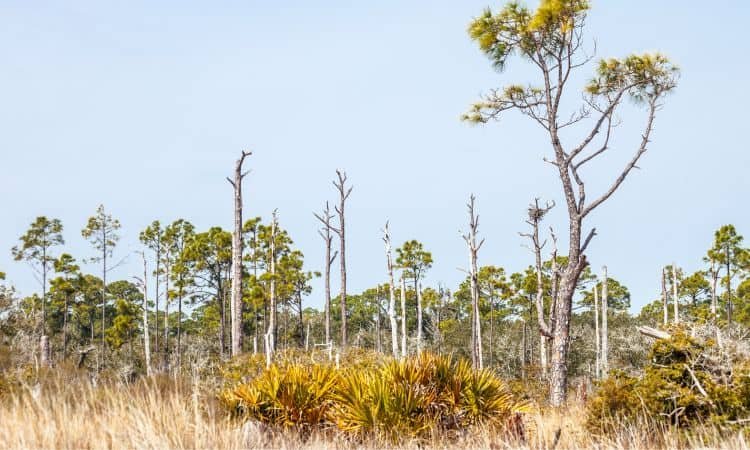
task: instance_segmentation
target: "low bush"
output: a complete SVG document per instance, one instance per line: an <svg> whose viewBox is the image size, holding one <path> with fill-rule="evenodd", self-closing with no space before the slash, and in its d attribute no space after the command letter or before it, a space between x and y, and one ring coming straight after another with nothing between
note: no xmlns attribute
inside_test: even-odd
<svg viewBox="0 0 750 450"><path fill-rule="evenodd" d="M359 363L338 370L331 364L290 364L273 366L252 380L222 392L220 398L235 417L259 422L273 427L298 430L305 436L317 431L337 430L347 436L359 439L372 438L391 442L403 439L422 439L438 434L442 436L457 436L474 425L522 433L520 414L529 410L527 403L518 401L505 383L488 370L474 371L466 361L424 353L418 356L399 361L387 360L379 364Z"/></svg>
<svg viewBox="0 0 750 450"><path fill-rule="evenodd" d="M640 376L629 375L622 372L614 372L602 382L587 408L587 428L610 433L624 422L642 422L647 421L656 425L666 425L684 428L700 425L710 425L720 428L737 426L750 416L750 375L747 362L733 358L717 346L715 340L694 338L679 329L668 339L657 340L650 351L649 362Z"/></svg>

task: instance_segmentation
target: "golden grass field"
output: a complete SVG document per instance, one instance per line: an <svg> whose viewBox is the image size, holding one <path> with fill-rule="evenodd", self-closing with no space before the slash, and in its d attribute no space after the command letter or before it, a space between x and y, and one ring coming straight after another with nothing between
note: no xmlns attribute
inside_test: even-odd
<svg viewBox="0 0 750 450"><path fill-rule="evenodd" d="M231 420L215 398L215 387L162 376L129 384L115 383L99 384L51 375L45 382L20 386L0 397L0 449L236 449L261 448L299 449L383 448L383 444L376 441L355 442L336 436L314 435L304 442L294 433L269 433ZM652 427L626 427L614 436L603 438L595 436L583 428L584 408L579 405L571 405L567 410L560 412L541 410L526 416L526 440L508 441L483 429L466 430L464 435L449 441L437 438L426 442L405 442L388 448L468 449L477 448L577 449L582 448L615 449L689 448L714 448L745 449L749 447L741 431L727 436L706 429L690 434L678 434L666 429L656 430ZM555 436L559 429L559 439L555 443Z"/></svg>

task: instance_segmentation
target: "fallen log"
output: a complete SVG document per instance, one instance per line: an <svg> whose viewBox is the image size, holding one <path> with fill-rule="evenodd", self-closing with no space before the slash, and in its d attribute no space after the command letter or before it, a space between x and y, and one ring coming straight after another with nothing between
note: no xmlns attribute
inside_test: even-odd
<svg viewBox="0 0 750 450"><path fill-rule="evenodd" d="M671 339L671 334L667 332L655 328L644 326L640 326L635 328L643 335L657 339Z"/></svg>

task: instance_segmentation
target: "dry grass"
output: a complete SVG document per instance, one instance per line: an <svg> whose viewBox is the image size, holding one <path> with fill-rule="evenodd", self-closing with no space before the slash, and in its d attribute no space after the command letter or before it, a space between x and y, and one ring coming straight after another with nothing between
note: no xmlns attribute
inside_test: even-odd
<svg viewBox="0 0 750 450"><path fill-rule="evenodd" d="M43 382L19 387L0 398L0 448L21 449L231 449L249 448L312 449L377 448L376 443L347 441L340 437L313 436L304 443L296 435L268 435L229 420L214 399L213 388L175 379L157 378L127 385L115 383L95 385L85 380L57 377L51 377ZM692 435L679 435L667 429L656 430L652 427L625 427L616 436L597 438L582 427L584 410L577 405L562 413L547 411L527 417L528 434L526 442L507 442L485 430L473 430L453 441L435 439L427 443L405 442L397 448L466 449L476 448L503 449L507 448L554 449L596 448L601 449L706 448L746 449L747 445L741 432L726 435L710 430L697 431ZM555 436L559 430L559 438L555 444Z"/></svg>

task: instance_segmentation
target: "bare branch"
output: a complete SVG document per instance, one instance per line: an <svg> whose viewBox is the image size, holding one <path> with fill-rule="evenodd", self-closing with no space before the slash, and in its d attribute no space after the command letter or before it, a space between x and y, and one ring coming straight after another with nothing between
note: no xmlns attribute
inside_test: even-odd
<svg viewBox="0 0 750 450"><path fill-rule="evenodd" d="M655 117L655 113L657 109L657 97L655 96L649 101L649 114L644 134L642 136L641 144L633 157L609 189L600 197L587 206L582 212L580 216L584 217L609 198L618 188L636 165L641 156L646 152L648 143L650 142L649 138L653 127L653 122Z"/></svg>

